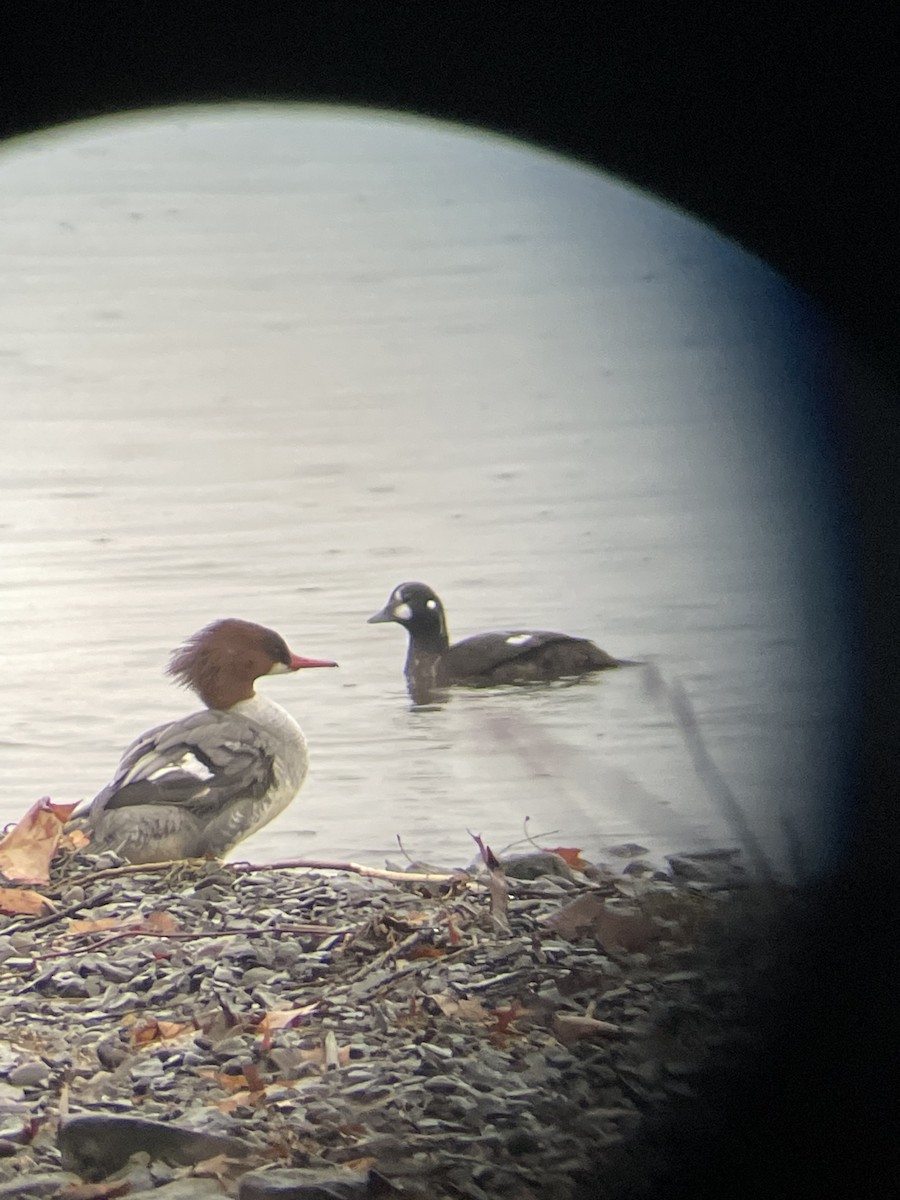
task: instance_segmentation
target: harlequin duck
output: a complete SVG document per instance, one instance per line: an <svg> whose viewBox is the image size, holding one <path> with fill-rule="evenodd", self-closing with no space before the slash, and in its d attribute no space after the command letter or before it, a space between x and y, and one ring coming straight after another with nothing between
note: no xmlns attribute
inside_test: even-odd
<svg viewBox="0 0 900 1200"><path fill-rule="evenodd" d="M533 630L515 630L477 634L450 645L444 607L433 590L422 582L405 582L395 587L385 607L368 619L368 623L395 622L405 627L410 637L405 672L410 694L417 703L434 690L453 685L476 687L548 681L585 674L624 665L588 640L556 632Z"/></svg>

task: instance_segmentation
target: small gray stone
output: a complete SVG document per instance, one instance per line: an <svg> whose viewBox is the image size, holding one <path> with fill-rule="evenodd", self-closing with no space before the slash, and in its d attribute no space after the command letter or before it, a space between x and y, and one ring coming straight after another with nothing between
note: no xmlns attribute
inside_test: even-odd
<svg viewBox="0 0 900 1200"><path fill-rule="evenodd" d="M0 1184L0 1200L47 1200L56 1196L68 1185L78 1182L75 1176L58 1172L53 1174L44 1174L18 1177L6 1183Z"/></svg>
<svg viewBox="0 0 900 1200"><path fill-rule="evenodd" d="M249 1152L249 1145L240 1139L202 1133L177 1125L129 1117L82 1116L72 1118L60 1126L57 1138L63 1168L75 1171L87 1180L100 1180L122 1167L132 1154L142 1150L152 1158L183 1165L190 1165L219 1154L242 1158Z"/></svg>
<svg viewBox="0 0 900 1200"><path fill-rule="evenodd" d="M375 1172L340 1169L324 1169L278 1168L245 1174L240 1181L238 1200L339 1200L378 1195L382 1192L373 1190L372 1183L379 1178ZM386 1182L383 1190L389 1190Z"/></svg>
<svg viewBox="0 0 900 1200"><path fill-rule="evenodd" d="M138 1192L128 1192L128 1200L201 1200L205 1197L220 1197L224 1194L218 1182L215 1178L197 1177L191 1177L172 1181L161 1186Z"/></svg>
<svg viewBox="0 0 900 1200"><path fill-rule="evenodd" d="M50 1076L50 1070L45 1063L37 1061L33 1061L20 1064L9 1072L7 1080L11 1085L24 1088L37 1087L42 1087L46 1085Z"/></svg>

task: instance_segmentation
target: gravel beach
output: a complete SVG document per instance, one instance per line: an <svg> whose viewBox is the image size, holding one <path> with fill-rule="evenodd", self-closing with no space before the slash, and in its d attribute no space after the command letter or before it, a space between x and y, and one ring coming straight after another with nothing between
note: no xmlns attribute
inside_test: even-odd
<svg viewBox="0 0 900 1200"><path fill-rule="evenodd" d="M710 1119L696 1081L715 1076L724 1088L739 1076L760 1035L754 1020L792 891L784 885L753 883L733 851L671 856L666 864L647 863L640 846L624 846L596 865L541 851L486 869L450 872L419 865L379 873L192 861L153 868L128 866L113 856L65 852L55 859L44 916L0 916L0 1198L173 1200L222 1195L248 1200L308 1196L513 1197L517 1200L647 1195L670 1167L668 1129Z"/></svg>

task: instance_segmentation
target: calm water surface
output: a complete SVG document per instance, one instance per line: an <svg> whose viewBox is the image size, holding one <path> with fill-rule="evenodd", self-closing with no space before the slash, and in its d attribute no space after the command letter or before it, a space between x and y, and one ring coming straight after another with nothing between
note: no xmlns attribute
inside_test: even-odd
<svg viewBox="0 0 900 1200"><path fill-rule="evenodd" d="M841 614L826 463L807 452L801 414L817 401L824 332L803 301L771 272L693 221L594 172L506 142L435 125L321 110L236 108L156 114L149 120L85 125L9 146L0 155L0 497L2 659L6 676L0 820L13 820L40 794L64 803L92 795L107 781L121 749L143 729L195 706L162 675L169 650L211 618L235 614L276 627L296 652L338 658L342 669L266 680L261 686L298 716L311 744L312 768L300 800L237 853L261 861L302 854L381 862L403 844L412 857L461 864L473 857L469 828L499 849L530 831L593 855L627 838L660 853L735 840L695 775L670 713L647 695L640 670L613 672L576 685L457 694L437 711L410 711L402 680L405 634L364 623L401 579L424 578L445 600L453 636L524 623L590 636L616 656L648 658L687 687L710 750L772 857L783 862L782 817L793 820L811 858L824 853L843 750Z"/></svg>

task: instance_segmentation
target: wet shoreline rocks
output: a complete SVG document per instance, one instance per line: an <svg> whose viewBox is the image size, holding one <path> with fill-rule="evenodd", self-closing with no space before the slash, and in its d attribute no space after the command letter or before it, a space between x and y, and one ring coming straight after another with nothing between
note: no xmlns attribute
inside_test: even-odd
<svg viewBox="0 0 900 1200"><path fill-rule="evenodd" d="M46 917L0 917L0 1196L89 1196L169 1200L198 1196L404 1195L415 1197L560 1197L643 1194L666 1169L666 1139L658 1131L701 1105L698 1081L711 1071L733 1078L756 1045L755 1002L773 958L772 936L792 901L790 888L753 883L733 852L722 851L655 865L629 853L602 867L543 851L479 872L394 871L382 878L341 871L184 862L158 870L129 867L110 855L64 854L54 864Z"/></svg>

